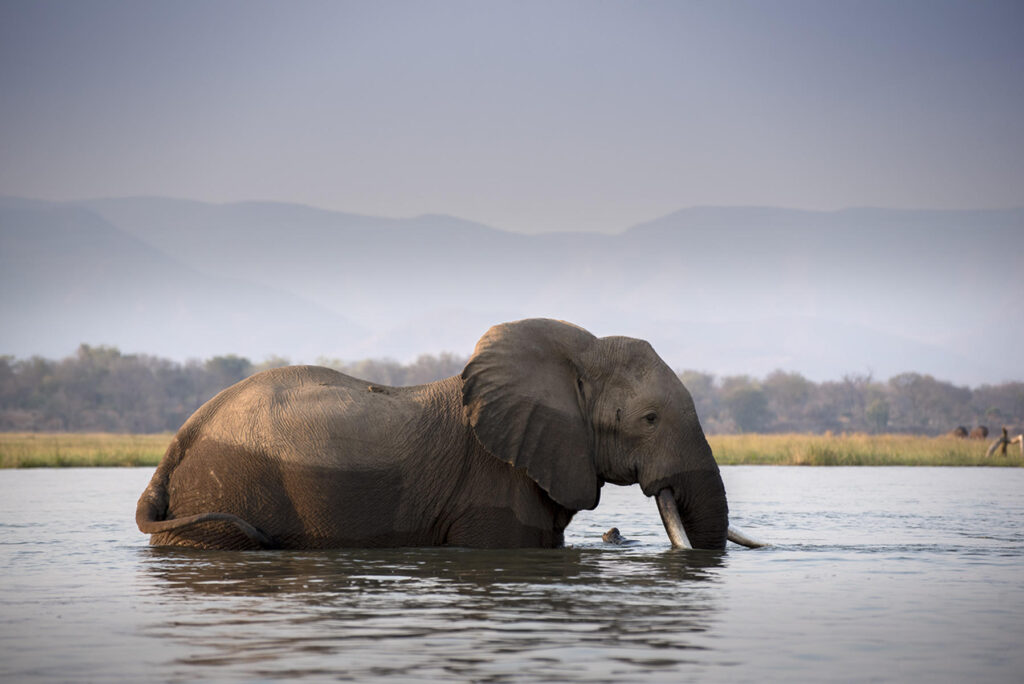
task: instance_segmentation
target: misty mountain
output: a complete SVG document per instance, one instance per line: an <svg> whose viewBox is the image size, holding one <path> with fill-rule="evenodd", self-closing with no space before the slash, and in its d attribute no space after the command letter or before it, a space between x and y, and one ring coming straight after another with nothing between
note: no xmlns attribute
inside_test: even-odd
<svg viewBox="0 0 1024 684"><path fill-rule="evenodd" d="M549 316L577 322L599 335L624 334L649 339L672 366L718 373L763 375L779 367L819 380L868 373L884 378L909 369L972 385L1024 376L1024 355L1018 349L1024 324L1017 316L1024 278L1014 260L1024 249L1024 210L960 212L865 210L814 212L759 208L691 208L611 235L591 233L514 234L445 215L390 220L267 202L217 205L152 197L56 204L5 200L0 218L3 301L0 353L62 355L84 342L179 358L234 351L259 360L272 353L310 362L322 355L346 359L388 356L406 361L423 352L469 353L479 336L493 323L531 316Z"/></svg>
<svg viewBox="0 0 1024 684"><path fill-rule="evenodd" d="M299 355L315 355L329 343L358 340L367 333L353 323L306 300L251 280L244 281L221 275L203 273L172 258L110 224L94 213L79 207L13 205L5 202L0 208L0 319L3 323L0 344L3 354L63 356L82 342L115 345L128 350L157 353L173 351L176 358L199 357L228 353L252 354L261 359L274 349L288 349Z"/></svg>

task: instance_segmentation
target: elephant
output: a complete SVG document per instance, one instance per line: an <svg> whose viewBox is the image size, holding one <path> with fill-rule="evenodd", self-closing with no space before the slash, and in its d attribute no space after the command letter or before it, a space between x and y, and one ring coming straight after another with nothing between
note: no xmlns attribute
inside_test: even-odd
<svg viewBox="0 0 1024 684"><path fill-rule="evenodd" d="M979 440L986 439L989 433L989 429L985 425L980 425L975 427L970 431L969 436L972 439L977 439Z"/></svg>
<svg viewBox="0 0 1024 684"><path fill-rule="evenodd" d="M962 426L959 426L954 429L948 432L946 436L957 438L968 438L968 431L966 427Z"/></svg>
<svg viewBox="0 0 1024 684"><path fill-rule="evenodd" d="M408 387L379 386L320 366L292 366L260 372L224 390L200 407L177 431L136 507L136 523L152 544L218 549L450 546L486 548L557 547L564 545L564 531L577 511L596 507L603 484L640 484L645 495L654 498L673 547L724 549L728 537L749 546L761 545L730 528L725 487L687 389L647 341L625 337L597 337L574 324L548 319L528 319L494 326L480 340L462 373L430 384Z"/></svg>

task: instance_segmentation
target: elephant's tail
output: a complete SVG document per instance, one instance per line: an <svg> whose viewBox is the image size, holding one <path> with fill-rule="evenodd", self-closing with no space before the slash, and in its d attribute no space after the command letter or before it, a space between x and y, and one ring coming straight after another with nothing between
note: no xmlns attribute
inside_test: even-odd
<svg viewBox="0 0 1024 684"><path fill-rule="evenodd" d="M179 444L176 439L170 447L148 486L139 499L136 511L136 522L140 531L146 534L153 534L183 530L206 522L225 522L233 525L252 542L263 548L273 548L277 546L269 536L243 519L233 514L217 512L204 513L178 518L167 519L169 497L167 490L167 474L180 460Z"/></svg>
<svg viewBox="0 0 1024 684"><path fill-rule="evenodd" d="M202 523L213 522L226 522L235 525L249 540L263 548L275 548L275 544L267 535L243 519L233 514L216 512L198 514L181 518L165 520L160 520L144 517L151 514L151 509L144 510L141 502L135 516L139 528L143 533L152 534L182 530Z"/></svg>

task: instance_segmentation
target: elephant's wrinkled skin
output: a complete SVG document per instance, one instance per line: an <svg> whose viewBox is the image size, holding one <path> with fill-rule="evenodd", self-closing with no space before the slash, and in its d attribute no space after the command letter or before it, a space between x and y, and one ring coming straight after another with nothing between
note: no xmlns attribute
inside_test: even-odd
<svg viewBox="0 0 1024 684"><path fill-rule="evenodd" d="M545 318L493 326L482 338L462 375L417 387L381 387L320 367L300 366L264 371L223 391L199 409L177 433L138 504L137 523L155 545L180 545L213 548L310 548L437 545L480 547L558 546L575 511L596 507L603 483L639 484L649 497L668 488L692 546L720 550L726 543L728 512L724 486L687 390L646 341L622 337L597 338L581 328Z"/></svg>

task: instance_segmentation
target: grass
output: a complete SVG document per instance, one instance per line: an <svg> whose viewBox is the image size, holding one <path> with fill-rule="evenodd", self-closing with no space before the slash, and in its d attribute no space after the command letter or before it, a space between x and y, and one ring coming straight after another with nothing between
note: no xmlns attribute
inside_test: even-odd
<svg viewBox="0 0 1024 684"><path fill-rule="evenodd" d="M987 459L985 455L990 440L970 440L942 437L849 434L835 435L777 434L711 435L709 441L718 462L723 465L803 465L826 466L836 465L965 466L1024 466L1018 445L1011 446L1006 457L996 454ZM156 466L171 439L171 434L128 435L124 434L0 433L0 468L119 466Z"/></svg>
<svg viewBox="0 0 1024 684"><path fill-rule="evenodd" d="M172 434L119 434L97 433L78 434L72 433L0 433L0 468L123 466L155 466L161 459L171 439Z"/></svg>
<svg viewBox="0 0 1024 684"><path fill-rule="evenodd" d="M708 438L717 461L723 465L742 465L881 466L1024 466L1018 445L1010 446L1005 457L997 453L986 459L986 452L991 440L970 440L944 436L934 437L907 435L826 434L822 435L792 434L751 434L747 435L716 435Z"/></svg>

